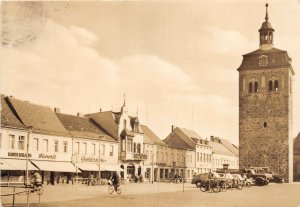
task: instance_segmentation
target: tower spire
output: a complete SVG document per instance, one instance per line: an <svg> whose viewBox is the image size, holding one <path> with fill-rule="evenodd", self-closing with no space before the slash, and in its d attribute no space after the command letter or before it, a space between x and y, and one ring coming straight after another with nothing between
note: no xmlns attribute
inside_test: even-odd
<svg viewBox="0 0 300 207"><path fill-rule="evenodd" d="M125 92L123 96L124 100L123 106L127 105L126 104L126 94Z"/></svg>
<svg viewBox="0 0 300 207"><path fill-rule="evenodd" d="M265 4L266 8L266 13L265 20L268 21L269 20L268 13L268 3Z"/></svg>

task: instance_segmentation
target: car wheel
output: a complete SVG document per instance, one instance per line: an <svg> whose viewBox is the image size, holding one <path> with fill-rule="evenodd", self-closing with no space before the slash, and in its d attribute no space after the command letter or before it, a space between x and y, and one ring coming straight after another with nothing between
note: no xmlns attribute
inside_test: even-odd
<svg viewBox="0 0 300 207"><path fill-rule="evenodd" d="M199 181L197 182L196 183L196 187L200 188L201 184L201 182Z"/></svg>

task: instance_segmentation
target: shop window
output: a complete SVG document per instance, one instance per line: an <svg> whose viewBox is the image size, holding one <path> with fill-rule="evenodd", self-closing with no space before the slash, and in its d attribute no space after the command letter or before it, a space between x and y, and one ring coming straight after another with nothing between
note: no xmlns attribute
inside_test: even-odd
<svg viewBox="0 0 300 207"><path fill-rule="evenodd" d="M168 178L169 172L169 170L167 169L165 169L165 178Z"/></svg>
<svg viewBox="0 0 300 207"><path fill-rule="evenodd" d="M113 156L114 149L113 145L110 145L110 150L109 155L112 156Z"/></svg>
<svg viewBox="0 0 300 207"><path fill-rule="evenodd" d="M9 138L9 147L10 149L14 149L15 147L15 135L11 135L10 133Z"/></svg>
<svg viewBox="0 0 300 207"><path fill-rule="evenodd" d="M19 136L18 143L18 149L23 150L24 150L25 138L24 136Z"/></svg>
<svg viewBox="0 0 300 207"><path fill-rule="evenodd" d="M66 141L64 141L63 144L64 153L67 153L68 146L68 142Z"/></svg>
<svg viewBox="0 0 300 207"><path fill-rule="evenodd" d="M54 143L54 148L55 150L53 151L58 152L58 140L55 140Z"/></svg>

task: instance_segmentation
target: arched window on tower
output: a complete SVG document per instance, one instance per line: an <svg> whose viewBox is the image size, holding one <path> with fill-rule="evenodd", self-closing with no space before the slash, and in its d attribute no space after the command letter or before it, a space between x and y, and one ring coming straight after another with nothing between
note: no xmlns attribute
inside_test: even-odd
<svg viewBox="0 0 300 207"><path fill-rule="evenodd" d="M253 84L252 82L249 82L249 92L252 92Z"/></svg>
<svg viewBox="0 0 300 207"><path fill-rule="evenodd" d="M254 84L254 92L258 92L258 83L257 80Z"/></svg>
<svg viewBox="0 0 300 207"><path fill-rule="evenodd" d="M273 83L271 79L269 82L269 91L272 91L273 89Z"/></svg>
<svg viewBox="0 0 300 207"><path fill-rule="evenodd" d="M276 91L280 90L279 89L279 81L277 80L275 80L274 89Z"/></svg>

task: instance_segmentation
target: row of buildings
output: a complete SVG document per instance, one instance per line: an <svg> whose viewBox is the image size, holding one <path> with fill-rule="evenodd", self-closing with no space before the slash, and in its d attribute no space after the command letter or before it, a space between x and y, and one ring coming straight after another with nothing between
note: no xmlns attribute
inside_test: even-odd
<svg viewBox="0 0 300 207"><path fill-rule="evenodd" d="M88 177L92 172L96 177L101 170L101 178L107 178L111 171L118 171L125 180L134 175L141 175L149 181L159 181L172 178L176 175L191 179L193 175L221 168L223 164L229 164L229 168L239 168L238 148L226 140L211 136L209 140L201 138L195 131L172 126L170 134L162 141L148 126L141 125L137 115L130 115L126 106L125 101L119 112L112 111L98 112L90 114L84 114L71 115L61 113L59 108L50 108L14 98L14 97L1 95L1 131L0 135L1 175L2 181L19 179L23 177L27 162L29 170L38 170L42 172L43 181L53 184L59 179L69 181L74 176Z"/></svg>

